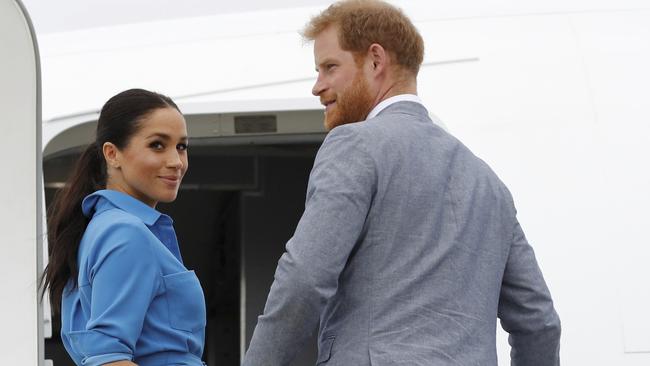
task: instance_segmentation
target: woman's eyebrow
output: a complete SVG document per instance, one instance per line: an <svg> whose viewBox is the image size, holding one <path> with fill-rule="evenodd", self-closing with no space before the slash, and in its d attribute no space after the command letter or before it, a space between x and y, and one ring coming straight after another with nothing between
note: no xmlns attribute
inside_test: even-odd
<svg viewBox="0 0 650 366"><path fill-rule="evenodd" d="M172 138L167 134L163 133L152 133L152 134L146 137L148 139L153 137L157 137L168 140Z"/></svg>
<svg viewBox="0 0 650 366"><path fill-rule="evenodd" d="M164 133L156 132L158 133L153 133L146 137L146 139L148 139L156 137L166 140L170 140L172 139L170 135ZM184 142L188 140L188 136L186 135L179 137L179 140Z"/></svg>

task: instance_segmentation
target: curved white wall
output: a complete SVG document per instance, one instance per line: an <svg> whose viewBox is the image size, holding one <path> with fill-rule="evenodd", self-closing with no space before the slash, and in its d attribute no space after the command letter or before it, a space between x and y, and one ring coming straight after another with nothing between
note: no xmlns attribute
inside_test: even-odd
<svg viewBox="0 0 650 366"><path fill-rule="evenodd" d="M41 207L40 140L40 88L38 56L29 22L20 3L13 0L0 0L0 93L1 128L3 141L0 145L1 170L0 187L0 286L2 301L0 316L0 365L38 365L42 356L41 321L37 297L37 280L40 264Z"/></svg>

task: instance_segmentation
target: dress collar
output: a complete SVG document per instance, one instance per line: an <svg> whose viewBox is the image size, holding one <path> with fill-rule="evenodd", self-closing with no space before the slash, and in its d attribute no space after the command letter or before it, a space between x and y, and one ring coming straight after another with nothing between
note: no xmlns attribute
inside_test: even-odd
<svg viewBox="0 0 650 366"><path fill-rule="evenodd" d="M90 217L95 211L99 211L102 207L102 201L105 200L114 206L123 210L139 218L148 226L153 226L161 216L168 217L137 199L127 194L113 190L99 190L85 197L82 203L82 210L85 216Z"/></svg>

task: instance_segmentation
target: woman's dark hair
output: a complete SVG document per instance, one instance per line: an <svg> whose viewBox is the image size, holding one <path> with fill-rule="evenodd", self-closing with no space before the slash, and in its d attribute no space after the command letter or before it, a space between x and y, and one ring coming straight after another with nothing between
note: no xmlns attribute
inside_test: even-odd
<svg viewBox="0 0 650 366"><path fill-rule="evenodd" d="M65 186L57 192L48 211L47 237L49 261L41 279L41 299L47 289L54 312L59 313L64 289L68 281L72 281L76 288L78 271L77 258L79 244L90 219L83 215L81 207L82 200L88 195L98 190L105 188L107 179L106 164L103 154L103 145L107 142L113 143L119 150L127 146L131 138L139 129L141 120L154 111L163 108L172 108L179 110L176 104L167 96L141 89L131 89L122 92L109 99L102 108L97 124L95 141L86 148L79 158Z"/></svg>

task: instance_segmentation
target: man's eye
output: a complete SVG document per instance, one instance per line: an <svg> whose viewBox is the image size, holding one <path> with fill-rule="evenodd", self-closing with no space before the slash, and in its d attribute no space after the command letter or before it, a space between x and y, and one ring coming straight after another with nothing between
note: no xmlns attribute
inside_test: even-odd
<svg viewBox="0 0 650 366"><path fill-rule="evenodd" d="M326 64L326 69L329 70L335 69L334 68L338 65L334 64L328 64L327 66Z"/></svg>

